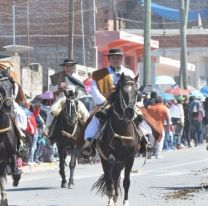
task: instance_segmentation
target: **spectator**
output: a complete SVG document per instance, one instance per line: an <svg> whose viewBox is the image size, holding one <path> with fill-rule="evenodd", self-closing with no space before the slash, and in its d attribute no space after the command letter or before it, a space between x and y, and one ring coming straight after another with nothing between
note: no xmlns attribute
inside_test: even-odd
<svg viewBox="0 0 208 206"><path fill-rule="evenodd" d="M182 140L185 146L190 147L191 147L190 138L190 127L189 122L190 124L189 119L189 109L188 111L189 99L186 97L188 96L184 96L183 106L184 114L184 128L182 138Z"/></svg>
<svg viewBox="0 0 208 206"><path fill-rule="evenodd" d="M203 144L202 121L205 115L204 113L204 109L203 109L201 101L196 99L195 97L192 97L193 101L190 102L189 107L189 111L190 117L189 115L190 127L190 134L192 134L195 140L195 146L197 146Z"/></svg>
<svg viewBox="0 0 208 206"><path fill-rule="evenodd" d="M169 129L170 121L170 117L168 111L168 110L163 103L161 97L156 97L156 99L155 104L149 105L147 109L147 111L151 117L157 121L158 127L159 128L163 131L162 136L160 140L157 140L156 144L156 148L155 157L157 159L164 158L161 156L161 152L162 152L165 135L165 131L164 124L165 120L167 122L167 126Z"/></svg>
<svg viewBox="0 0 208 206"><path fill-rule="evenodd" d="M176 100L172 100L172 103L169 109L170 111L171 120L173 127L174 125L175 131L174 136L176 140L176 148L179 149L186 148L184 147L186 146L182 145L181 140L183 132L184 124L184 114L183 107L181 103L184 99L182 96L178 96Z"/></svg>

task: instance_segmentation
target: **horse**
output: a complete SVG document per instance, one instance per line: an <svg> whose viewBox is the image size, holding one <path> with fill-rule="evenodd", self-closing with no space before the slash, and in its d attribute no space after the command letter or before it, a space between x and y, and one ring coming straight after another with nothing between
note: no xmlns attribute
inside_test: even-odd
<svg viewBox="0 0 208 206"><path fill-rule="evenodd" d="M134 121L136 116L134 106L138 98L139 92L137 82L138 76L134 79L123 74L122 74L118 83L116 86L115 91L110 98L109 102L111 106L111 110L109 113L108 119L105 128L101 130L101 135L96 143L96 147L101 159L102 166L104 174L100 178L92 187L92 190L97 189L100 194L108 196L108 206L115 206L117 203L119 194L120 176L122 170L125 169L124 176L123 184L124 190L124 198L123 205L128 206L128 192L130 185L130 174L134 161L135 156L140 146L140 141L141 135L139 135L138 128Z"/></svg>
<svg viewBox="0 0 208 206"><path fill-rule="evenodd" d="M12 116L13 104L13 99L12 99L14 92L14 84L13 80L8 77L3 76L5 77L0 76L0 179L1 201L1 205L8 205L7 195L5 189L5 185L4 185L6 177L6 174L10 172L13 178L13 186L18 186L19 181L21 177L21 173L18 169L16 161L17 144L18 142L16 135L16 130L14 124L14 122L11 117Z"/></svg>
<svg viewBox="0 0 208 206"><path fill-rule="evenodd" d="M60 163L59 161L59 169L60 167L59 173L62 179L61 184L61 188L66 188L67 184L65 172L65 160L67 156L67 155L71 155L71 157L69 165L70 171L70 175L68 183L68 189L74 189L75 185L74 184L74 171L76 164L76 160L79 154L79 151L77 142L77 138L79 138L83 135L82 130L83 132L83 127L81 122L79 118L78 110L79 98L77 98L78 94L77 88L75 91L69 90L64 92L66 99L65 105L60 113L54 120L55 121L54 125L53 134L55 141L57 145Z"/></svg>

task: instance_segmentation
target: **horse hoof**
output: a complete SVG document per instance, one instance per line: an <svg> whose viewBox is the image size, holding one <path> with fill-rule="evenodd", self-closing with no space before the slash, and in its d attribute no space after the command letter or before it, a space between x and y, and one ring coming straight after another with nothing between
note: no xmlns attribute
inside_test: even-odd
<svg viewBox="0 0 208 206"><path fill-rule="evenodd" d="M74 189L75 188L74 184L70 183L69 185L68 183L68 189Z"/></svg>
<svg viewBox="0 0 208 206"><path fill-rule="evenodd" d="M66 182L62 182L61 184L61 188L67 188L67 183Z"/></svg>
<svg viewBox="0 0 208 206"><path fill-rule="evenodd" d="M115 206L113 199L110 199L107 205L108 206Z"/></svg>
<svg viewBox="0 0 208 206"><path fill-rule="evenodd" d="M129 201L128 200L124 200L123 205L124 206L129 206Z"/></svg>

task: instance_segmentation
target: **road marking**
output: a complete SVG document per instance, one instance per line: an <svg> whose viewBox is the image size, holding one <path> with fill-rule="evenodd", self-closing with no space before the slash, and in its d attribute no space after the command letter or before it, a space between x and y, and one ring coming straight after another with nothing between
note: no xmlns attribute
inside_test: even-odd
<svg viewBox="0 0 208 206"><path fill-rule="evenodd" d="M169 176L176 176L188 174L193 173L189 171L180 172L174 171L176 172L169 172L157 175L154 176L158 177Z"/></svg>
<svg viewBox="0 0 208 206"><path fill-rule="evenodd" d="M157 173L163 171L163 174L159 175L154 175L157 176L171 176L171 174L169 170L168 169L178 168L190 165L192 165L204 162L208 162L208 159L202 159L204 160L193 161L185 163L183 163L179 164L156 169L144 171L144 170L140 172L140 171L137 173L132 173L131 176L135 176L146 175L150 173ZM26 176L21 179L21 182L35 181L38 180L50 178L54 177L59 176L57 171L57 173L52 174L48 175L42 175L38 177L36 177ZM97 172L99 173L88 175L75 175L74 179L78 180L102 176L103 172ZM178 172L176 171L172 173L172 177L173 175L177 175L190 173L192 172L184 171ZM167 170L167 174L166 171L163 170ZM94 172L92 171L91 171L89 172ZM70 174L68 173L67 173L65 174ZM122 176L123 178L123 173ZM28 176L28 173L27 174ZM28 178L25 178L26 177Z"/></svg>

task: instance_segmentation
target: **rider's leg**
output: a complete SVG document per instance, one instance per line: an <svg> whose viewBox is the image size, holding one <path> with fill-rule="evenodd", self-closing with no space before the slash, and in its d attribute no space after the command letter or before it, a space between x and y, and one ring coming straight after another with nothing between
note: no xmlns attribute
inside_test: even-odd
<svg viewBox="0 0 208 206"><path fill-rule="evenodd" d="M92 120L90 122L87 127L85 131L84 138L86 142L85 143L83 147L84 148L88 147L91 143L93 139L98 138L100 129L100 122L96 116L93 116Z"/></svg>

